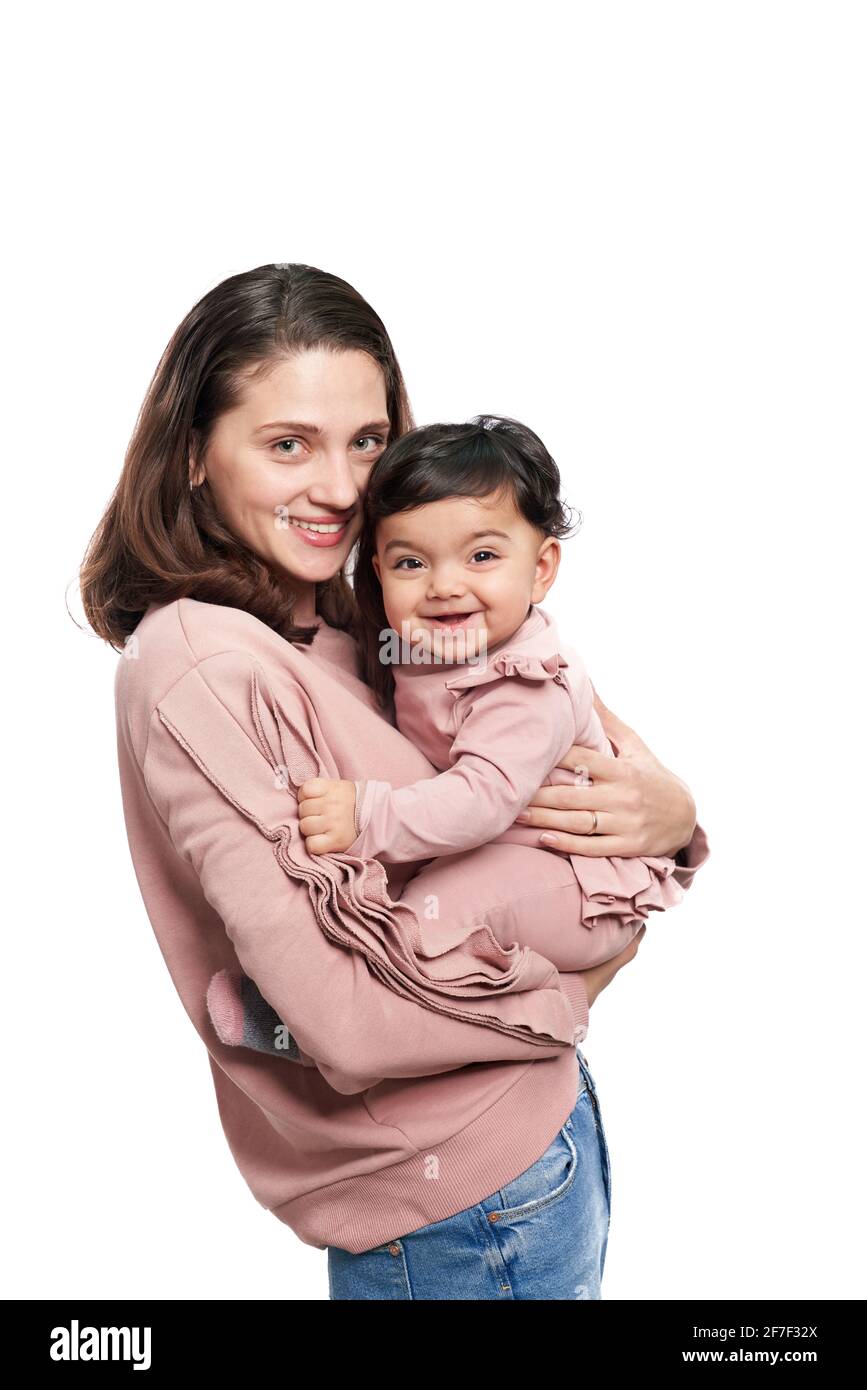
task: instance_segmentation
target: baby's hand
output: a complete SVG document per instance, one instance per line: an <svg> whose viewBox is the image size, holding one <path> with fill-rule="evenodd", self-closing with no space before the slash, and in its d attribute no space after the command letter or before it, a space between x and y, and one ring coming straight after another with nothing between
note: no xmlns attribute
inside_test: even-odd
<svg viewBox="0 0 867 1390"><path fill-rule="evenodd" d="M302 783L298 792L299 826L309 852L315 854L345 851L357 837L355 822L356 789L353 781L312 778Z"/></svg>

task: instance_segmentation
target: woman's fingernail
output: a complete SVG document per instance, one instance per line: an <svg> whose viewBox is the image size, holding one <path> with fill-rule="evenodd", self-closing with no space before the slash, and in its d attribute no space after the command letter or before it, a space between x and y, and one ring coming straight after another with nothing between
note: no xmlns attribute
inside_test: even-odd
<svg viewBox="0 0 867 1390"><path fill-rule="evenodd" d="M528 821L530 818L528 812L524 811L520 811L516 817L516 820L524 822Z"/></svg>
<svg viewBox="0 0 867 1390"><path fill-rule="evenodd" d="M540 837L540 842L550 844L554 844L558 843L556 835L549 833L543 833Z"/></svg>

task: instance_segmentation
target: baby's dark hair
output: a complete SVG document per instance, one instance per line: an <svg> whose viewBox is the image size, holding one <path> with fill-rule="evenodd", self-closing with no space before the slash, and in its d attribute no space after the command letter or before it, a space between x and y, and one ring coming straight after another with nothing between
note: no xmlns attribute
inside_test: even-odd
<svg viewBox="0 0 867 1390"><path fill-rule="evenodd" d="M365 678L377 693L381 707L387 707L395 688L390 666L380 661L380 634L388 625L381 589L373 564L377 525L383 518L433 502L456 497L483 497L510 492L519 513L544 536L565 537L581 525L581 512L573 521L573 510L560 499L560 470L537 434L516 420L504 416L480 415L465 423L437 423L412 429L390 444L372 468L364 499L363 520L353 578L359 613L358 637Z"/></svg>

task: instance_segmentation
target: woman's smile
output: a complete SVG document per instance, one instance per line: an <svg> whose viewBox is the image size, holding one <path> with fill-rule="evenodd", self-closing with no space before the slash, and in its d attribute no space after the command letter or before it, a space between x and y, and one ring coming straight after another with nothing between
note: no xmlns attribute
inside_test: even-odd
<svg viewBox="0 0 867 1390"><path fill-rule="evenodd" d="M319 548L337 546L344 540L352 517L341 520L331 517L298 517L289 515L287 519L292 529L297 530L306 543Z"/></svg>

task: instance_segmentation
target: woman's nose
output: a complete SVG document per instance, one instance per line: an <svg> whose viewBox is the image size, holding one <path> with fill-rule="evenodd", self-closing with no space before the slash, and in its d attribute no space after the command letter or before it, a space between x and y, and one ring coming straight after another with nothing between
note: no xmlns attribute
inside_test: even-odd
<svg viewBox="0 0 867 1390"><path fill-rule="evenodd" d="M311 502L336 511L344 511L356 505L360 495L358 481L349 462L344 455L323 459L316 481L308 491Z"/></svg>

